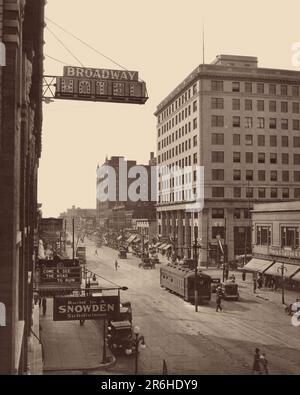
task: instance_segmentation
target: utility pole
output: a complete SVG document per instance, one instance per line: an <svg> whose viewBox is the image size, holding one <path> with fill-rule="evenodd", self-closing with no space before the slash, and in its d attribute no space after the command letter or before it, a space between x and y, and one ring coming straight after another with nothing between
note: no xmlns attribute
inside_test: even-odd
<svg viewBox="0 0 300 395"><path fill-rule="evenodd" d="M73 263L75 259L75 219L73 216L72 221L72 238L73 254Z"/></svg>
<svg viewBox="0 0 300 395"><path fill-rule="evenodd" d="M280 267L280 268L276 269L278 270L279 273L280 271L281 276L281 280L282 296L282 304L285 304L285 295L284 278L284 273L288 271L287 270L285 266L284 267L284 263L282 263Z"/></svg>
<svg viewBox="0 0 300 395"><path fill-rule="evenodd" d="M195 269L195 274L194 289L195 307L195 312L198 312L198 290L197 286L198 282L197 280L198 276L198 248L200 248L200 246L198 244L198 237L195 238L194 247L194 251Z"/></svg>

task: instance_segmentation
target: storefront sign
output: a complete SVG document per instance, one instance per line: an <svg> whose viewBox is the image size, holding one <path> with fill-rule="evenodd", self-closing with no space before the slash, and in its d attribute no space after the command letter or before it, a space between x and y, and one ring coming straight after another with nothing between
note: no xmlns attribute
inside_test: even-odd
<svg viewBox="0 0 300 395"><path fill-rule="evenodd" d="M296 258L300 259L300 250L298 249L295 250L291 249L287 249L278 247L270 246L269 249L269 254L272 255L280 257L285 257L293 259Z"/></svg>
<svg viewBox="0 0 300 395"><path fill-rule="evenodd" d="M118 70L104 69L88 68L84 68L69 66L65 66L63 75L66 77L85 78L94 79L107 80L130 81L138 81L138 71Z"/></svg>
<svg viewBox="0 0 300 395"><path fill-rule="evenodd" d="M96 101L117 102L130 103L143 104L147 101L146 92L146 87L144 82L134 82L124 81L124 82L108 80L86 79L82 78L56 77L56 87L55 98L60 99L85 100Z"/></svg>
<svg viewBox="0 0 300 395"><path fill-rule="evenodd" d="M81 287L82 275L82 270L78 260L73 261L72 259L63 259L63 260L56 262L53 260L39 260L39 289L45 289L49 290L54 289L67 289L71 288L73 289L77 289Z"/></svg>
<svg viewBox="0 0 300 395"><path fill-rule="evenodd" d="M68 296L58 296L54 297L53 312L53 321L85 320L101 319L111 314L115 314L119 312L120 306L120 300L118 296L101 296L97 297L89 296L84 297Z"/></svg>

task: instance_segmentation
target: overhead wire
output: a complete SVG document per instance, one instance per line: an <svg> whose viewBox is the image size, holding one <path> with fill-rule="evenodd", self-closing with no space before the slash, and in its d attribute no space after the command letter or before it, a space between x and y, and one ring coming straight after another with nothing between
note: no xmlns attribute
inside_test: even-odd
<svg viewBox="0 0 300 395"><path fill-rule="evenodd" d="M83 67L84 67L83 63L81 62L79 58L74 55L73 53L64 43L47 25L46 28L60 44L66 49L79 64Z"/></svg>
<svg viewBox="0 0 300 395"><path fill-rule="evenodd" d="M47 54L45 54L45 57L49 58L64 65L69 65L69 64L64 62L64 61L58 59Z"/></svg>

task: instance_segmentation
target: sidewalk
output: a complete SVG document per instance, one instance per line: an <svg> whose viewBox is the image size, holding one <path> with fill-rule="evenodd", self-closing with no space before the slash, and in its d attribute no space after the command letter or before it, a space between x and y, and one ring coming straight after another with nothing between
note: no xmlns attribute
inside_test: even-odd
<svg viewBox="0 0 300 395"><path fill-rule="evenodd" d="M48 374L52 372L64 372L65 374L74 371L82 372L86 370L103 370L112 365L115 361L108 349L106 351L109 362L104 365L102 364L103 346L103 339L102 335L103 325L103 321L86 320L83 326L80 326L79 321L68 321L64 322L58 321L53 321L53 314L52 310L53 302L53 298L47 298L47 312L45 316L42 315L42 307L40 310L41 337L44 345L44 374Z"/></svg>

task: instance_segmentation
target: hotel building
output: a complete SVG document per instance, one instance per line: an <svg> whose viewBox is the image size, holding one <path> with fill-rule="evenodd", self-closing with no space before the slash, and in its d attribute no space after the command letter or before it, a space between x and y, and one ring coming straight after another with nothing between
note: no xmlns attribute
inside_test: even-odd
<svg viewBox="0 0 300 395"><path fill-rule="evenodd" d="M232 261L235 257L251 250L251 232L250 211L256 202L267 202L286 201L300 198L300 72L287 70L259 68L257 57L220 55L210 64L200 65L190 74L159 104L155 113L157 120L157 161L160 166L190 168L189 180L192 181L187 189L185 185L186 178L175 177L166 182L159 178L157 211L159 236L163 239L171 239L181 255L190 256L192 245L196 235L201 245L200 262L211 264L220 260L218 239L225 248L225 259ZM199 165L204 167L204 208L192 214L186 211L186 202L192 200L198 182L196 169Z"/></svg>

